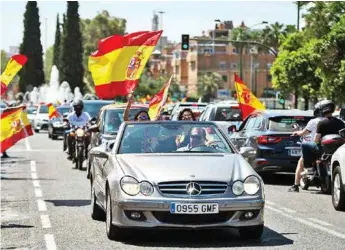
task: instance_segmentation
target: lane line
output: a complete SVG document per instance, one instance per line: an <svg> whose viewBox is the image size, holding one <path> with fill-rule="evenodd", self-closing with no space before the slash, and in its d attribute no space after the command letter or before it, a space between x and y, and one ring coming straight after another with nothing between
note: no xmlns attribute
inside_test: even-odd
<svg viewBox="0 0 345 250"><path fill-rule="evenodd" d="M32 172L36 172L36 162L35 161L31 161L30 163L31 169Z"/></svg>
<svg viewBox="0 0 345 250"><path fill-rule="evenodd" d="M281 209L289 213L296 213L296 211L288 208L282 207L281 208Z"/></svg>
<svg viewBox="0 0 345 250"><path fill-rule="evenodd" d="M40 180L33 180L33 186L36 188L40 188L41 187L39 181Z"/></svg>
<svg viewBox="0 0 345 250"><path fill-rule="evenodd" d="M44 236L47 250L56 250L57 248L55 242L54 235L52 234L45 234Z"/></svg>
<svg viewBox="0 0 345 250"><path fill-rule="evenodd" d="M275 211L275 212L280 214L283 216L309 226L313 228L327 233L331 235L345 240L345 234L340 233L333 230L320 225L314 223L295 216L290 215L285 212L280 210L266 205L265 207L270 210Z"/></svg>
<svg viewBox="0 0 345 250"><path fill-rule="evenodd" d="M31 173L32 179L35 179L33 180L38 179L37 173L36 172L32 172L34 173Z"/></svg>
<svg viewBox="0 0 345 250"><path fill-rule="evenodd" d="M31 147L28 137L27 137L23 140L25 140L25 143L26 151L31 151Z"/></svg>
<svg viewBox="0 0 345 250"><path fill-rule="evenodd" d="M38 209L40 211L47 211L47 209L45 201L41 200L42 199L37 199Z"/></svg>
<svg viewBox="0 0 345 250"><path fill-rule="evenodd" d="M39 198L43 197L42 190L38 188L35 188L35 195L38 199Z"/></svg>
<svg viewBox="0 0 345 250"><path fill-rule="evenodd" d="M273 202L271 202L266 200L265 203L266 203L270 205L277 205Z"/></svg>
<svg viewBox="0 0 345 250"><path fill-rule="evenodd" d="M325 226L333 226L333 225L327 222L320 220L316 218L308 218L308 220L309 220L322 225Z"/></svg>
<svg viewBox="0 0 345 250"><path fill-rule="evenodd" d="M43 229L44 228L51 228L51 223L48 215L41 215L41 220Z"/></svg>

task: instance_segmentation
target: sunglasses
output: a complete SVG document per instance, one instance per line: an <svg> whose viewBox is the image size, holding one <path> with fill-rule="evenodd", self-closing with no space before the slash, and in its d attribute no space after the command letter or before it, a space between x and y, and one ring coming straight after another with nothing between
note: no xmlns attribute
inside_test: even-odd
<svg viewBox="0 0 345 250"><path fill-rule="evenodd" d="M141 120L148 120L148 116L142 115L144 116L139 116L138 119Z"/></svg>
<svg viewBox="0 0 345 250"><path fill-rule="evenodd" d="M201 140L202 138L202 136L198 135L191 135L190 137L193 139L197 139Z"/></svg>

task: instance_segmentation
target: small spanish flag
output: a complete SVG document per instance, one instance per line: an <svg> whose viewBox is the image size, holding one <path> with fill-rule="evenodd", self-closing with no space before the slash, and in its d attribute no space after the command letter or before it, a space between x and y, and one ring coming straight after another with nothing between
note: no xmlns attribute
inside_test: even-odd
<svg viewBox="0 0 345 250"><path fill-rule="evenodd" d="M7 88L9 84L20 69L24 66L27 61L27 57L24 55L19 54L17 55L12 56L5 69L3 73L2 73L0 77L1 83L1 96L6 93L7 89Z"/></svg>
<svg viewBox="0 0 345 250"><path fill-rule="evenodd" d="M241 80L239 76L235 73L235 84L237 96L238 101L241 109L243 120L250 115L253 111L258 110L263 110L267 109L265 107L256 96L253 95L253 94L248 88L245 83Z"/></svg>
<svg viewBox="0 0 345 250"><path fill-rule="evenodd" d="M151 119L152 120L157 120L160 114L160 113L166 102L168 97L168 91L172 80L172 76L171 76L167 83L164 86L152 99L149 104L149 110L148 112Z"/></svg>
<svg viewBox="0 0 345 250"><path fill-rule="evenodd" d="M111 36L100 41L98 45L98 50L89 57L88 67L94 81L95 89L97 96L101 99L112 99L117 96L123 96L127 95L136 88L137 85L142 72L163 31L155 31L151 32L147 31L142 31L140 32L132 33L124 36L116 35Z"/></svg>
<svg viewBox="0 0 345 250"><path fill-rule="evenodd" d="M53 103L49 103L47 104L48 108L48 115L49 119L51 119L55 117L58 117L59 116L57 111L56 108L51 104Z"/></svg>
<svg viewBox="0 0 345 250"><path fill-rule="evenodd" d="M17 106L19 107L6 108L1 115L1 153L2 153L11 147L17 142L22 139L27 137L33 135L33 132L29 121L26 112L24 112L25 106Z"/></svg>

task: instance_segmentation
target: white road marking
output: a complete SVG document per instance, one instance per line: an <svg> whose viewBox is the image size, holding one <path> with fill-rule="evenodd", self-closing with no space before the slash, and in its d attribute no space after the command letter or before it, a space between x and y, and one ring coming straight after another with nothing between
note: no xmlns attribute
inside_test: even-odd
<svg viewBox="0 0 345 250"><path fill-rule="evenodd" d="M28 137L27 137L24 139L25 143L26 151L31 151L31 147Z"/></svg>
<svg viewBox="0 0 345 250"><path fill-rule="evenodd" d="M43 197L41 189L37 188L35 188L35 195L38 199L39 198Z"/></svg>
<svg viewBox="0 0 345 250"><path fill-rule="evenodd" d="M37 188L41 187L40 186L39 180L33 180L33 186Z"/></svg>
<svg viewBox="0 0 345 250"><path fill-rule="evenodd" d="M37 202L38 206L38 210L41 211L47 211L47 209L46 205L44 201L40 199L38 199Z"/></svg>
<svg viewBox="0 0 345 250"><path fill-rule="evenodd" d="M320 220L316 218L308 218L308 220L309 220L322 225L325 226L333 226L333 225L327 222Z"/></svg>
<svg viewBox="0 0 345 250"><path fill-rule="evenodd" d="M36 162L35 161L31 161L30 163L31 169L32 172L36 172Z"/></svg>
<svg viewBox="0 0 345 250"><path fill-rule="evenodd" d="M32 172L34 173L31 173L32 179L38 179L37 173L36 172Z"/></svg>
<svg viewBox="0 0 345 250"><path fill-rule="evenodd" d="M289 213L296 213L296 211L288 208L282 207L281 208L281 209Z"/></svg>
<svg viewBox="0 0 345 250"><path fill-rule="evenodd" d="M43 229L44 228L51 228L51 223L48 215L41 215L41 220Z"/></svg>
<svg viewBox="0 0 345 250"><path fill-rule="evenodd" d="M274 203L266 200L265 203L269 204L270 205L277 205Z"/></svg>
<svg viewBox="0 0 345 250"><path fill-rule="evenodd" d="M45 239L46 245L47 250L56 250L57 248L55 242L54 235L52 234L46 234L44 235Z"/></svg>
<svg viewBox="0 0 345 250"><path fill-rule="evenodd" d="M285 212L275 208L268 206L265 207L268 209L274 211L288 218L296 221L314 228L327 233L334 236L338 237L345 240L345 234L340 233L333 230L319 225L301 218L299 218L295 216L290 215Z"/></svg>

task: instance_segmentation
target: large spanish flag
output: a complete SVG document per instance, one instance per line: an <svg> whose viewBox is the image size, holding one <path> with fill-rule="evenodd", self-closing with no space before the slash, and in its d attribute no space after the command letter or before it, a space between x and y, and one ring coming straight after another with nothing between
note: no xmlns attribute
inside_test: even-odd
<svg viewBox="0 0 345 250"><path fill-rule="evenodd" d="M57 111L56 108L51 104L53 103L49 103L47 104L48 108L48 115L49 119L51 119L55 117L55 118L59 116Z"/></svg>
<svg viewBox="0 0 345 250"><path fill-rule="evenodd" d="M98 50L89 57L88 67L94 81L95 89L97 96L101 99L111 99L117 96L123 96L127 95L136 88L141 74L149 58L163 31L155 31L151 32L147 31L142 31L123 36L117 35L111 36L100 41L98 45Z"/></svg>
<svg viewBox="0 0 345 250"><path fill-rule="evenodd" d="M33 133L30 122L28 120L26 112L24 112L25 106L17 106L19 107L9 108L5 109L1 115L1 153L2 153L12 146L17 142L22 139L27 137L33 135Z"/></svg>
<svg viewBox="0 0 345 250"><path fill-rule="evenodd" d="M168 95L168 91L172 80L172 76L171 76L167 83L164 86L151 100L149 104L149 110L148 112L151 120L157 120L160 114L161 110L164 106L167 100Z"/></svg>
<svg viewBox="0 0 345 250"><path fill-rule="evenodd" d="M236 89L237 97L242 113L243 120L254 111L257 110L264 110L266 109L264 105L257 98L247 87L245 83L241 80L239 76L235 73L235 85Z"/></svg>
<svg viewBox="0 0 345 250"><path fill-rule="evenodd" d="M1 75L0 77L1 83L1 95L5 94L8 86L14 77L18 72L25 64L27 62L27 58L25 55L21 55L20 54L12 56L6 67L4 71Z"/></svg>

